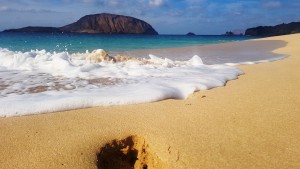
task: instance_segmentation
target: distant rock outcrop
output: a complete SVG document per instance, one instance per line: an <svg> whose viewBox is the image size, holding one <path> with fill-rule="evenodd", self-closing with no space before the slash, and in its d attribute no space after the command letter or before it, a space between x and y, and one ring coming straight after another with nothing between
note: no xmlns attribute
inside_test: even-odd
<svg viewBox="0 0 300 169"><path fill-rule="evenodd" d="M158 34L154 28L149 24L139 19L127 16L117 15L113 14L101 13L103 14L87 15L81 18L77 22L61 27L57 28L51 27L25 27L25 28L5 30L4 32L65 32L86 33L110 34L137 34L156 35Z"/></svg>
<svg viewBox="0 0 300 169"><path fill-rule="evenodd" d="M224 34L221 35L226 36L243 36L243 34L241 33L235 33L231 31L228 31Z"/></svg>
<svg viewBox="0 0 300 169"><path fill-rule="evenodd" d="M234 36L235 34L233 32L229 31L224 34L222 35L229 36Z"/></svg>
<svg viewBox="0 0 300 169"><path fill-rule="evenodd" d="M37 27L30 26L26 27L18 29L12 29L2 31L4 32L36 32L47 33L56 32L60 32L62 31L58 28L52 27Z"/></svg>
<svg viewBox="0 0 300 169"><path fill-rule="evenodd" d="M261 26L254 28L250 28L246 30L245 35L258 36L273 36L284 35L296 33L300 33L300 22L291 22L293 23L286 24L282 24L274 26Z"/></svg>
<svg viewBox="0 0 300 169"><path fill-rule="evenodd" d="M197 34L190 32L185 35L189 36L195 36Z"/></svg>

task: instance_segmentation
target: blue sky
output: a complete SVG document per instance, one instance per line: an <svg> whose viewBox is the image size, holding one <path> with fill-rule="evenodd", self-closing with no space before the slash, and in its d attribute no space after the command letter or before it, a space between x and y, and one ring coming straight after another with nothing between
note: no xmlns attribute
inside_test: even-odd
<svg viewBox="0 0 300 169"><path fill-rule="evenodd" d="M282 23L288 23L294 21L300 21L300 0L209 0L0 0L0 30L11 28L17 28L27 26L62 26L76 21L81 17L88 14L102 13L103 12L127 15L142 19L149 23L161 34L184 34L188 32L193 32L197 34L221 34L229 30L240 32L247 28L262 25L274 25Z"/></svg>

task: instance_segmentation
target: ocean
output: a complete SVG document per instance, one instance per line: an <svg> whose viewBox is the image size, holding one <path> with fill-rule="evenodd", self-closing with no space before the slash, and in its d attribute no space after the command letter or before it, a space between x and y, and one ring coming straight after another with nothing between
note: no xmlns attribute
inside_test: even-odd
<svg viewBox="0 0 300 169"><path fill-rule="evenodd" d="M214 44L227 42L253 39L259 37L239 36L210 36L206 35L202 36L169 35L109 35L89 34L67 33L23 33L0 33L0 48L6 48L12 51L20 51L24 52L32 50L45 50L48 52L61 52L66 51L70 53L91 51L100 48L110 52L123 51L137 50L146 49L169 48L190 46Z"/></svg>
<svg viewBox="0 0 300 169"><path fill-rule="evenodd" d="M44 113L99 106L122 105L152 102L168 99L185 99L195 91L211 89L217 87L224 86L228 80L232 80L244 73L234 65L242 63L252 64L258 62L272 60L272 56L267 55L263 58L257 57L248 62L249 57L242 58L237 55L227 54L226 59L222 58L223 50L219 51L217 57L205 57L214 51L203 52L195 47L196 53L188 53L191 46L197 46L247 40L255 37L235 36L191 36L169 35L148 36L136 35L113 35L67 34L21 33L0 33L0 117L5 117ZM111 54L124 53L131 54L144 59L133 59L121 62L106 61L98 62L89 58L104 50ZM146 52L146 57L138 55ZM175 52L169 52L176 48Z"/></svg>

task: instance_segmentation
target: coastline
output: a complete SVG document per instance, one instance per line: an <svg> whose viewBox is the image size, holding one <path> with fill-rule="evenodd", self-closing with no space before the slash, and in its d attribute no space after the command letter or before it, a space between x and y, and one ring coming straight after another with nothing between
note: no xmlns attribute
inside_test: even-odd
<svg viewBox="0 0 300 169"><path fill-rule="evenodd" d="M278 48L285 46L286 42L279 40L269 40L270 43L266 43L258 39L256 40L250 40L238 41L216 44L212 44L197 46L180 47L172 48L151 49L145 50L136 50L120 52L116 54L132 56L142 58L147 58L149 54L151 54L163 58L168 58L174 60L187 60L191 59L194 55L198 55L203 61L205 65L216 64L220 64L229 63L233 60L240 62L250 61L267 60L273 57L279 57L283 55L272 53L272 51ZM252 54L255 52L255 55Z"/></svg>
<svg viewBox="0 0 300 169"><path fill-rule="evenodd" d="M161 168L300 168L300 163L298 159L300 155L300 128L299 124L300 118L300 95L299 86L300 82L299 69L300 59L299 54L300 34L261 39L257 41L274 40L287 41L287 46L275 50L276 53L289 55L286 59L279 61L253 65L242 65L238 67L244 71L246 75L240 76L238 80L229 81L225 87L195 93L186 100L166 100L158 102L135 105L100 107L37 115L8 118L0 118L0 148L2 152L0 156L0 167L5 168L96 168L97 154L104 145L114 139L123 139L129 136L136 135L144 139L148 144L152 154L157 157Z"/></svg>

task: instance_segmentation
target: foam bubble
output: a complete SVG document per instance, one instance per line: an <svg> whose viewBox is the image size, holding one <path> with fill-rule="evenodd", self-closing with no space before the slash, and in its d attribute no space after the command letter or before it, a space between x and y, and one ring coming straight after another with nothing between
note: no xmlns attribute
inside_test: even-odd
<svg viewBox="0 0 300 169"><path fill-rule="evenodd" d="M210 89L216 87L224 86L227 81L235 79L243 72L237 68L228 64L208 65L204 64L199 56L193 56L190 60L184 61L175 61L168 59L163 59L149 54L150 58L143 61L139 60L131 60L117 63L109 62L103 62L95 63L86 59L90 52L69 54L68 52L52 53L42 50L35 50L28 52L16 52L1 48L0 49L0 116L4 117L43 113L66 110L98 106L133 104L151 102L167 99L185 99L191 94L196 91Z"/></svg>

